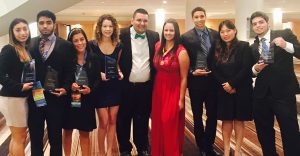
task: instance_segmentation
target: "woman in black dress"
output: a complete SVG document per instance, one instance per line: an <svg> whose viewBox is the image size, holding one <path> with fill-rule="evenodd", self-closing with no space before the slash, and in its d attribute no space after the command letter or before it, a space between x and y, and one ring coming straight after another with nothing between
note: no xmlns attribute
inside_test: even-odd
<svg viewBox="0 0 300 156"><path fill-rule="evenodd" d="M72 42L74 48L77 53L76 57L74 60L74 64L76 64L76 67L74 75L74 82L72 85L72 97L76 95L80 96L79 101L78 98L76 103L72 98L72 102L69 102L65 109L64 124L63 126L64 130L63 137L64 151L66 156L70 156L71 152L72 139L72 135L73 129L78 129L80 136L80 142L82 154L84 156L90 156L90 147L89 132L96 128L95 109L94 103L91 99L91 93L100 81L100 64L93 53L88 45L88 40L86 35L84 31L80 28L75 28L70 31L68 37L68 41Z"/></svg>
<svg viewBox="0 0 300 156"><path fill-rule="evenodd" d="M241 145L243 141L244 133L244 121L252 120L252 90L253 92L252 83L251 73L252 59L251 50L248 42L240 41L236 38L237 31L234 24L230 20L226 20L221 22L219 26L219 31L220 39L218 43L217 43L214 61L213 64L213 72L219 84L218 87L218 120L222 120L222 131L224 146L224 155L229 156L230 148L230 140L233 129L234 130L236 143L235 151L234 155L236 156L240 155Z"/></svg>
<svg viewBox="0 0 300 156"><path fill-rule="evenodd" d="M100 16L97 22L96 31L96 40L90 41L93 50L99 58L101 63L101 77L103 81L101 82L93 94L93 99L94 99L99 120L98 138L99 152L100 156L111 156L113 152L113 147L116 141L115 132L116 134L116 120L120 102L121 96L121 80L123 79L123 75L119 67L119 60L122 48L122 47L118 39L119 33L118 25L116 19L112 16L108 14L103 14L105 15ZM107 137L107 151L105 151L105 137ZM110 73L109 75L106 73Z"/></svg>

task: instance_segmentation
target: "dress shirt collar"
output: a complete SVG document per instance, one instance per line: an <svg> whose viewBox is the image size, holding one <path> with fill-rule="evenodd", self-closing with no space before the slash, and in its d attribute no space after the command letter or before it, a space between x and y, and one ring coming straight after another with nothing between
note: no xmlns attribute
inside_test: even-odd
<svg viewBox="0 0 300 156"><path fill-rule="evenodd" d="M131 39L135 39L135 36L137 33L133 27L132 25L130 28ZM140 35L145 35L147 39L147 37L146 32L145 32Z"/></svg>

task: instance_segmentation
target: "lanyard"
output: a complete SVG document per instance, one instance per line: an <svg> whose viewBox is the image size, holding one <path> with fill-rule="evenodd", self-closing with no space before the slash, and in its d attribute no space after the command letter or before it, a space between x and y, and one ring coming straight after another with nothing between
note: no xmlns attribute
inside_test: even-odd
<svg viewBox="0 0 300 156"><path fill-rule="evenodd" d="M82 65L78 64L80 67L76 74L75 75L75 80L77 81L79 78L81 72L82 72L84 64ZM85 51L84 55L84 59L86 62L87 55L87 51Z"/></svg>

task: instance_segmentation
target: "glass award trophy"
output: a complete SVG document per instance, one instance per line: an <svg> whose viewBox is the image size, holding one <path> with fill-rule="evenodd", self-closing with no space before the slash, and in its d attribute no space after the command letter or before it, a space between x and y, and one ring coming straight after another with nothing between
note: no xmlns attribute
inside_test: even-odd
<svg viewBox="0 0 300 156"><path fill-rule="evenodd" d="M258 63L270 64L274 63L274 48L275 44L273 43L271 43L270 46L269 50L265 52L265 51L262 50Z"/></svg>
<svg viewBox="0 0 300 156"><path fill-rule="evenodd" d="M107 56L105 56L105 70L106 78L109 79L114 79L119 77L118 73L117 64L117 60L111 57Z"/></svg>
<svg viewBox="0 0 300 156"><path fill-rule="evenodd" d="M33 58L31 61L24 64L22 75L21 80L22 83L35 82L36 80L35 65L35 61Z"/></svg>
<svg viewBox="0 0 300 156"><path fill-rule="evenodd" d="M79 65L77 66L77 70L75 74L75 78L77 85L81 86L81 88L84 84L85 85L87 86L88 84L88 80L87 73L84 67Z"/></svg>
<svg viewBox="0 0 300 156"><path fill-rule="evenodd" d="M207 56L203 55L205 54L199 53L198 53L196 58L195 69L197 69L208 70L207 61Z"/></svg>
<svg viewBox="0 0 300 156"><path fill-rule="evenodd" d="M58 87L58 72L51 67L49 66L48 65L44 84L44 89L47 91L52 92L56 90L54 89Z"/></svg>

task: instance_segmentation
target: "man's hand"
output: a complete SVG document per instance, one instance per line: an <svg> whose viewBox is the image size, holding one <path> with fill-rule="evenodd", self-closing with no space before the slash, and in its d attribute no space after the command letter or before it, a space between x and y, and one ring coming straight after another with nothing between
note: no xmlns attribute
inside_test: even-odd
<svg viewBox="0 0 300 156"><path fill-rule="evenodd" d="M273 39L272 43L273 43L277 46L282 48L282 49L286 48L286 42L282 37L278 37L274 39Z"/></svg>
<svg viewBox="0 0 300 156"><path fill-rule="evenodd" d="M56 88L54 92L50 92L53 94L57 96L58 97L63 96L61 95L66 95L67 92L66 91L64 88Z"/></svg>
<svg viewBox="0 0 300 156"><path fill-rule="evenodd" d="M267 66L269 65L267 64L261 63L257 63L254 65L254 69L257 70L255 71L259 73L260 72Z"/></svg>
<svg viewBox="0 0 300 156"><path fill-rule="evenodd" d="M206 76L210 73L212 72L210 71L209 71L202 69L197 69L195 70L191 73L195 76Z"/></svg>

